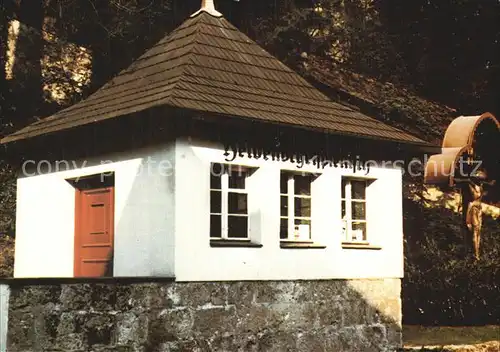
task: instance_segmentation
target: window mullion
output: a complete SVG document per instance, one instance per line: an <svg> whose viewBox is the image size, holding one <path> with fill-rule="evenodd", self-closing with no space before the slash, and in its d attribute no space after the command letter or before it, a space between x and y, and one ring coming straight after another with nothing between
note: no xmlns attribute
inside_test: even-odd
<svg viewBox="0 0 500 352"><path fill-rule="evenodd" d="M293 175L290 175L287 183L288 205L288 238L291 239L293 235L295 230L294 217L295 211L294 207L295 203L294 192L295 187L294 184L295 181Z"/></svg>
<svg viewBox="0 0 500 352"><path fill-rule="evenodd" d="M228 238L228 200L229 180L229 176L226 171L221 177L221 197L222 195L221 202L221 214L222 212L221 219L221 236L224 240Z"/></svg>
<svg viewBox="0 0 500 352"><path fill-rule="evenodd" d="M351 204L352 198L351 192L352 190L351 186L351 182L350 180L346 182L345 196L346 202L346 228L347 240L350 240L352 231L352 202Z"/></svg>
<svg viewBox="0 0 500 352"><path fill-rule="evenodd" d="M245 237L249 238L251 233L251 228L250 213L249 208L250 210L250 200L248 184L248 174L246 174L245 177L245 183L244 188L242 191L242 193L246 195L246 201L247 207L245 216L247 219L247 236Z"/></svg>

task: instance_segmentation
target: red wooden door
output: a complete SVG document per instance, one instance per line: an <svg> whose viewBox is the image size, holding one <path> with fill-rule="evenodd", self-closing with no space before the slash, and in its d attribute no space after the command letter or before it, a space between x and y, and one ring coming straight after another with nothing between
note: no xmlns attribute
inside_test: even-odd
<svg viewBox="0 0 500 352"><path fill-rule="evenodd" d="M114 230L114 187L106 187L104 188L77 190L76 197L75 232L75 250L74 277L109 277L113 276L113 252Z"/></svg>

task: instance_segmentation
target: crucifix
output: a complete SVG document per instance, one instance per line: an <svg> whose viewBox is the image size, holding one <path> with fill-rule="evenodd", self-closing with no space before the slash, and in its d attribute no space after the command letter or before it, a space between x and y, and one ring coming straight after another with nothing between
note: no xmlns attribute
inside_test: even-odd
<svg viewBox="0 0 500 352"><path fill-rule="evenodd" d="M468 250L471 246L474 260L480 260L481 233L483 224L483 203L488 192L487 188L495 185L495 179L500 176L499 152L500 123L491 113L485 113L477 116L461 116L452 121L448 127L444 137L440 154L431 155L425 167L425 183L453 187L460 190L462 195L462 208L464 239ZM495 206L499 199L493 199ZM492 192L494 198L496 192ZM491 202L491 198L485 202Z"/></svg>

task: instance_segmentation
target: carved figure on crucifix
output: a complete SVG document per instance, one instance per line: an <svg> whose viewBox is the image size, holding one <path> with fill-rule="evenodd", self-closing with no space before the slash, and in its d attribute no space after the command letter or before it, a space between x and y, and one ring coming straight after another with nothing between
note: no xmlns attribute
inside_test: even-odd
<svg viewBox="0 0 500 352"><path fill-rule="evenodd" d="M483 213L482 206L482 200L487 191L485 189L484 185L494 185L496 180L487 181L487 176L486 171L480 170L467 181L468 185L469 197L466 197L470 200L468 203L466 213L466 218L465 220L467 228L469 232L469 238L472 238L474 256L476 260L480 260L480 244L481 240L482 218Z"/></svg>
<svg viewBox="0 0 500 352"><path fill-rule="evenodd" d="M491 205L498 206L500 199L498 186L491 188L491 194L487 195L487 187L495 185L495 179L500 179L500 165L499 161L500 141L500 123L491 113L486 113L476 116L461 116L453 120L447 129L444 137L440 154L432 155L426 163L424 183L456 188L461 191L462 198L463 233L468 253L471 246L474 259L479 261L480 257L481 234L483 223L483 203Z"/></svg>

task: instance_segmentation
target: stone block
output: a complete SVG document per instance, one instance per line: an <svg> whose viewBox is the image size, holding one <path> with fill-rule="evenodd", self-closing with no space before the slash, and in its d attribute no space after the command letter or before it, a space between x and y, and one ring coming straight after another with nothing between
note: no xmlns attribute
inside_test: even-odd
<svg viewBox="0 0 500 352"><path fill-rule="evenodd" d="M57 335L57 329L59 318L58 312L53 312L47 311L43 305L36 305L27 310L27 307L17 310L13 309L9 311L8 329L8 340L7 342L9 351L29 351L46 350L51 347Z"/></svg>
<svg viewBox="0 0 500 352"><path fill-rule="evenodd" d="M32 333L33 328L34 324L34 317L33 313L28 310L15 310L11 309L9 312L8 325L8 350L13 351L27 351L32 350L33 342L34 344Z"/></svg>
<svg viewBox="0 0 500 352"><path fill-rule="evenodd" d="M228 284L227 288L228 292L227 300L227 304L231 305L242 306L247 306L255 304L255 283L253 282L241 281L243 282L236 282Z"/></svg>
<svg viewBox="0 0 500 352"><path fill-rule="evenodd" d="M57 338L58 334L58 327L60 324L61 315L59 312L52 310L48 310L46 306L43 315L39 318L43 319L43 323L44 330L43 334L47 337L48 340L53 341Z"/></svg>
<svg viewBox="0 0 500 352"><path fill-rule="evenodd" d="M285 314L286 313L284 321L282 325L282 329L286 331L307 331L313 329L319 328L319 323L317 305L310 302L305 302L303 303L297 303L293 304L289 303L289 307L284 310Z"/></svg>
<svg viewBox="0 0 500 352"><path fill-rule="evenodd" d="M157 283L141 284L121 284L116 286L116 292L115 309L119 311L126 311L130 310L138 313L142 311L163 309L168 304L163 293L162 285Z"/></svg>
<svg viewBox="0 0 500 352"><path fill-rule="evenodd" d="M349 280L348 283L350 288L361 296L367 300L383 300L389 298L393 298L400 297L401 293L401 283L400 279L360 279L358 280Z"/></svg>
<svg viewBox="0 0 500 352"><path fill-rule="evenodd" d="M161 319L164 330L169 336L168 340L186 340L192 337L193 330L197 328L194 325L194 317L195 313L192 308L184 308L182 309L168 310L161 313Z"/></svg>
<svg viewBox="0 0 500 352"><path fill-rule="evenodd" d="M260 305L268 309L270 313L268 317L266 326L260 331L264 330L267 331L268 329L277 330L288 331L291 325L293 330L293 323L296 321L291 319L292 316L295 317L297 316L297 311L290 312L290 308L292 305L288 303L276 303L272 304L266 304Z"/></svg>
<svg viewBox="0 0 500 352"><path fill-rule="evenodd" d="M115 346L97 345L93 345L91 351L94 352L136 352L135 348L131 346Z"/></svg>
<svg viewBox="0 0 500 352"><path fill-rule="evenodd" d="M211 351L210 347L206 341L198 341L194 339L179 341L171 342L167 342L160 345L157 349L158 352L200 352Z"/></svg>
<svg viewBox="0 0 500 352"><path fill-rule="evenodd" d="M160 312L158 311L149 313L146 320L145 328L140 328L138 337L147 351L151 351L162 350L162 346L171 342L177 342L184 338L188 339L193 337L192 322L193 319L191 310L186 309L184 310L175 310L171 311L165 310Z"/></svg>
<svg viewBox="0 0 500 352"><path fill-rule="evenodd" d="M347 280L320 280L316 281L302 281L295 283L300 289L296 289L297 295L296 301L300 302L310 302L327 301L347 299L349 298L348 291Z"/></svg>
<svg viewBox="0 0 500 352"><path fill-rule="evenodd" d="M93 310L102 311L109 311L115 309L116 301L116 284L93 284L90 289L90 306Z"/></svg>
<svg viewBox="0 0 500 352"><path fill-rule="evenodd" d="M314 331L310 331L303 333L297 333L297 351L312 351L317 352L326 351L323 339L321 339L317 331L313 330Z"/></svg>
<svg viewBox="0 0 500 352"><path fill-rule="evenodd" d="M403 342L402 332L400 328L396 328L393 326L388 326L386 331L387 337L388 346L391 347L395 347L399 348L402 347L402 340Z"/></svg>
<svg viewBox="0 0 500 352"><path fill-rule="evenodd" d="M257 350L262 351L271 352L298 351L297 346L297 334L292 332L278 331L273 330L271 331L266 331L258 335Z"/></svg>
<svg viewBox="0 0 500 352"><path fill-rule="evenodd" d="M372 310L367 303L361 300L353 300L344 301L341 305L345 308L342 310L342 325L346 327L351 326L361 325L367 323L367 318L370 314Z"/></svg>
<svg viewBox="0 0 500 352"><path fill-rule="evenodd" d="M86 338L84 333L69 333L71 334L59 335L54 344L56 346L64 351L88 351L88 346L86 342Z"/></svg>
<svg viewBox="0 0 500 352"><path fill-rule="evenodd" d="M335 331L330 330L330 334L325 339L326 351L336 351L357 352L361 351L366 352L384 351L387 344L384 327L381 325L368 326L364 325L360 325L356 326L351 326L342 328Z"/></svg>
<svg viewBox="0 0 500 352"><path fill-rule="evenodd" d="M76 328L75 313L73 312L63 312L60 317L59 324L57 328L57 335L59 336L63 336L75 333L76 332Z"/></svg>
<svg viewBox="0 0 500 352"><path fill-rule="evenodd" d="M381 322L388 324L392 324L396 325L401 326L402 318L402 309L401 300L398 298L389 298L377 301L375 305L380 312L380 318Z"/></svg>
<svg viewBox="0 0 500 352"><path fill-rule="evenodd" d="M62 285L62 288L60 296L60 302L62 306L63 311L69 311L86 310L90 309L91 305L91 284L72 284L70 285Z"/></svg>
<svg viewBox="0 0 500 352"><path fill-rule="evenodd" d="M278 321L274 315L275 313L268 308L262 305L254 305L252 306L236 306L236 314L235 335L251 334L255 334L264 329L272 326L274 321Z"/></svg>
<svg viewBox="0 0 500 352"><path fill-rule="evenodd" d="M51 302L53 303L58 302L61 291L61 287L58 285L47 285L43 286L37 286L15 287L11 287L9 302L9 307L12 309L20 309L20 308L46 304Z"/></svg>
<svg viewBox="0 0 500 352"><path fill-rule="evenodd" d="M83 327L83 331L85 334L86 340L89 346L98 345L110 345L114 334L114 319L108 315L102 314L91 313L86 315L84 321Z"/></svg>
<svg viewBox="0 0 500 352"><path fill-rule="evenodd" d="M237 323L236 308L229 306L222 308L202 308L194 311L194 315L193 328L197 337L207 338L225 334L233 334Z"/></svg>
<svg viewBox="0 0 500 352"><path fill-rule="evenodd" d="M211 350L218 351L236 351L241 350L240 341L234 334L224 334L222 335L218 335L211 338L207 341L209 345Z"/></svg>
<svg viewBox="0 0 500 352"><path fill-rule="evenodd" d="M384 350L384 346L387 346L387 338L386 334L387 334L385 325L380 324L373 325L368 325L363 327L363 338L367 343L368 348L373 350L380 351Z"/></svg>
<svg viewBox="0 0 500 352"><path fill-rule="evenodd" d="M254 283L255 301L257 303L285 303L296 302L297 300L295 291L296 287L295 283L290 281L282 282L273 282L263 281Z"/></svg>
<svg viewBox="0 0 500 352"><path fill-rule="evenodd" d="M176 305L181 306L185 306L195 308L211 304L212 305L225 305L227 301L227 284L215 282L214 283L206 282L201 283L180 283L175 286L175 289L169 292L170 296L169 299L176 302Z"/></svg>
<svg viewBox="0 0 500 352"><path fill-rule="evenodd" d="M350 326L339 329L337 336L340 348L339 351L354 352L360 352L358 351L368 352L369 342L365 338L363 334L363 326Z"/></svg>
<svg viewBox="0 0 500 352"><path fill-rule="evenodd" d="M322 343L322 347L325 352L330 351L345 351L342 349L347 347L343 345L343 341L341 341L339 336L340 328L332 326L328 326L316 332L317 337Z"/></svg>
<svg viewBox="0 0 500 352"><path fill-rule="evenodd" d="M380 311L376 306L369 304L367 304L366 309L366 324L378 324L382 322L382 315Z"/></svg>
<svg viewBox="0 0 500 352"><path fill-rule="evenodd" d="M116 315L115 320L114 340L115 344L121 345L125 345L140 341L140 335L139 331L140 327L140 320L138 316L134 313L130 312L122 313Z"/></svg>
<svg viewBox="0 0 500 352"><path fill-rule="evenodd" d="M30 336L31 341L33 341L33 350L46 350L50 348L55 340L59 317L57 314L53 314L45 310L45 306L37 306L32 310L33 314L33 324Z"/></svg>
<svg viewBox="0 0 500 352"><path fill-rule="evenodd" d="M343 323L343 308L341 303L337 301L318 301L314 306L317 316L317 321L319 328L323 328L327 326L341 326Z"/></svg>
<svg viewBox="0 0 500 352"><path fill-rule="evenodd" d="M238 329L250 333L256 331L260 331L268 329L287 331L305 330L312 329L318 326L318 317L316 308L313 304L305 302L300 304L296 303L279 303L255 305L247 308L245 310L237 309L239 321ZM246 312L244 317L243 313Z"/></svg>

